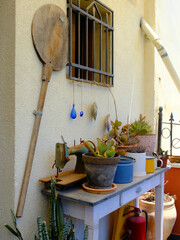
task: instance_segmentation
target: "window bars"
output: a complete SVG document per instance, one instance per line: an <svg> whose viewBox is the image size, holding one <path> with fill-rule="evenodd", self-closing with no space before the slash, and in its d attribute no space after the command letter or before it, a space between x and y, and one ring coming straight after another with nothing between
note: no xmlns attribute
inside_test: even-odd
<svg viewBox="0 0 180 240"><path fill-rule="evenodd" d="M113 11L109 8L97 0L68 0L69 31L69 78L78 81L91 83L99 85L108 86L113 86L113 80L114 76L113 71L113 52L114 48L113 41L114 35Z"/></svg>

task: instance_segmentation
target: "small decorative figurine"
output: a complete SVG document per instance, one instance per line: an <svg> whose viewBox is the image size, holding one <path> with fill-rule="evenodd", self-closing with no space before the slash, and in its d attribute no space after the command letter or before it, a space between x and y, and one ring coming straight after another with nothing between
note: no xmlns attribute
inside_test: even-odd
<svg viewBox="0 0 180 240"><path fill-rule="evenodd" d="M92 108L92 112L91 112L94 119L95 120L96 120L98 107L97 106L96 102L94 102Z"/></svg>

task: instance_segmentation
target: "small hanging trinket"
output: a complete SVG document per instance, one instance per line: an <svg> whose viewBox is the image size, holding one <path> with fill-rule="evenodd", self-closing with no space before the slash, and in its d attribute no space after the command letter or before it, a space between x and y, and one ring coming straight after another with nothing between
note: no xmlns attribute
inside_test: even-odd
<svg viewBox="0 0 180 240"><path fill-rule="evenodd" d="M73 119L75 119L77 115L74 102L74 81L73 84L73 107L71 111L70 117Z"/></svg>
<svg viewBox="0 0 180 240"><path fill-rule="evenodd" d="M109 113L106 118L106 127L108 131L109 132L111 128L111 124L110 115Z"/></svg>
<svg viewBox="0 0 180 240"><path fill-rule="evenodd" d="M72 119L75 119L77 115L76 112L75 108L75 104L73 104L73 109L72 107L71 114L70 115Z"/></svg>
<svg viewBox="0 0 180 240"><path fill-rule="evenodd" d="M96 102L94 102L92 108L92 113L91 111L92 115L93 119L94 117L94 120L96 120L98 107L97 106Z"/></svg>
<svg viewBox="0 0 180 240"><path fill-rule="evenodd" d="M83 112L82 110L80 113L80 117L82 117L84 113Z"/></svg>

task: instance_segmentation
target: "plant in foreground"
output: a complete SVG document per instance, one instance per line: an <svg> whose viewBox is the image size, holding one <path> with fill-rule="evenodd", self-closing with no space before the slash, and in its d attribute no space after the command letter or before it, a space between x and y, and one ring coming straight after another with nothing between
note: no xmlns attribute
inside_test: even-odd
<svg viewBox="0 0 180 240"><path fill-rule="evenodd" d="M51 194L49 200L49 228L47 231L47 226L45 221L42 221L42 218L40 217L37 218L38 233L39 234L34 236L34 240L75 240L74 227L74 226L70 217L65 221L64 218L64 214L63 207L61 201L57 198L56 193L56 181L55 179L51 179ZM4 225L10 232L20 240L24 240L23 239L22 235L17 227L16 217L15 216L12 210L11 209L11 213L13 222L15 229L14 229L10 226L7 224ZM88 229L86 225L84 232L84 239L82 240L87 240L88 238Z"/></svg>

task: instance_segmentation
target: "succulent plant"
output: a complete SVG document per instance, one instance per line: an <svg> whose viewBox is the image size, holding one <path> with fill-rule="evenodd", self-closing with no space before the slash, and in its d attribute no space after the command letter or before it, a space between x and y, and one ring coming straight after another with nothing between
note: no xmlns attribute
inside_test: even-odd
<svg viewBox="0 0 180 240"><path fill-rule="evenodd" d="M114 157L116 153L115 150L115 140L111 139L106 142L102 141L101 139L97 138L97 148L94 143L95 149L92 148L88 142L89 141L83 141L83 142L85 146L94 156L99 157L105 158L110 157Z"/></svg>
<svg viewBox="0 0 180 240"><path fill-rule="evenodd" d="M128 150L128 152L135 153L145 153L146 151L146 149L142 147L134 147L136 148L132 148Z"/></svg>
<svg viewBox="0 0 180 240"><path fill-rule="evenodd" d="M162 157L168 157L168 151L169 150L165 151L160 148L159 155Z"/></svg>
<svg viewBox="0 0 180 240"><path fill-rule="evenodd" d="M139 119L132 123L129 129L129 132L130 136L142 135L146 135L151 133L152 132L151 127L145 119L146 117L141 114L140 113Z"/></svg>
<svg viewBox="0 0 180 240"><path fill-rule="evenodd" d="M115 122L111 121L111 125L112 129L107 133L104 134L102 140L105 141L106 141L113 138L114 139L116 139L118 136L120 131L120 127L122 124L122 122L117 120L116 118Z"/></svg>
<svg viewBox="0 0 180 240"><path fill-rule="evenodd" d="M102 138L103 141L106 142L112 139L115 141L115 146L128 146L137 144L140 141L136 138L131 138L130 134L129 133L131 126L132 125L128 124L124 125L120 130L120 128L122 124L120 120L119 122L116 118L115 122L111 121L112 130L107 133L104 134ZM122 152L117 154L121 155L123 155L126 153Z"/></svg>

